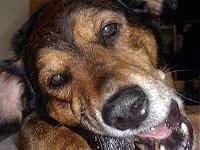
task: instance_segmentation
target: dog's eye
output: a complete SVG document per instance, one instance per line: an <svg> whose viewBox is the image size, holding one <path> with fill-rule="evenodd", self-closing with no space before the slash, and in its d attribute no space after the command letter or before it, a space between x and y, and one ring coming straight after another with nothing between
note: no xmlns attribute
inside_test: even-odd
<svg viewBox="0 0 200 150"><path fill-rule="evenodd" d="M72 79L71 75L69 74L56 74L52 76L49 83L49 87L54 89L63 87L65 84L69 83Z"/></svg>
<svg viewBox="0 0 200 150"><path fill-rule="evenodd" d="M110 23L112 24L108 24L103 27L101 31L101 36L104 43L104 44L108 45L107 44L111 43L115 40L117 35L118 35L119 31L119 24L115 23Z"/></svg>
<svg viewBox="0 0 200 150"><path fill-rule="evenodd" d="M103 27L102 34L105 38L106 37L112 36L116 34L118 30L118 24L114 23L110 24L109 24Z"/></svg>

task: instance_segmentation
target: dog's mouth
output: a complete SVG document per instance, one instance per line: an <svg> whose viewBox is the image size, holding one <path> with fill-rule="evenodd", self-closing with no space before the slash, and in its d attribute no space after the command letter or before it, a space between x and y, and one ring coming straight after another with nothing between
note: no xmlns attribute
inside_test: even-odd
<svg viewBox="0 0 200 150"><path fill-rule="evenodd" d="M145 131L133 136L121 137L111 136L99 134L89 131L83 131L79 130L78 133L84 137L88 142L92 149L97 150L95 149L104 150L117 150L115 149L124 150L191 150L193 146L193 130L191 124L184 115L182 115L177 103L173 100L170 107L170 112L167 118L161 123L156 126L152 127L147 131Z"/></svg>
<svg viewBox="0 0 200 150"><path fill-rule="evenodd" d="M193 131L192 126L188 119L184 115L184 114L180 105L179 98L175 96L172 92L164 87L159 92L148 88L153 86L146 85L147 88L142 88L138 86L133 86L125 88L117 93L104 103L102 111L96 115L102 117L99 122L99 130L90 130L92 135L88 141L94 146L93 150L97 147L102 147L99 149L106 150L122 149L125 150L191 150L193 146ZM157 101L155 100L160 97L162 97L162 101ZM159 94L154 96L155 92ZM159 85L159 89L163 86ZM153 92L154 94L148 94ZM164 91L168 90L168 92Z"/></svg>
<svg viewBox="0 0 200 150"><path fill-rule="evenodd" d="M153 149L158 150L156 149L163 150L191 150L193 145L193 130L191 125L189 121L181 114L177 104L174 102L172 102L170 112L166 120L158 125L149 129L149 131L143 132L138 134L135 139L135 144L136 148L141 149Z"/></svg>

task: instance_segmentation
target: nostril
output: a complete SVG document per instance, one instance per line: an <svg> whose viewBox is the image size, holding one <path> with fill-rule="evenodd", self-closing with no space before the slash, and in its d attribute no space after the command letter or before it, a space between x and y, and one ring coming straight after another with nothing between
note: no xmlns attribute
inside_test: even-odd
<svg viewBox="0 0 200 150"><path fill-rule="evenodd" d="M122 90L118 92L108 100L106 104L105 103L102 112L102 116L106 124L121 130L125 130L131 128L138 128L142 123L148 115L148 105L149 107L148 99L146 95L142 89L138 86L137 85L135 86L129 87Z"/></svg>
<svg viewBox="0 0 200 150"><path fill-rule="evenodd" d="M133 114L134 117L137 118L137 116L143 118L141 117L145 117L147 115L148 109L148 104L149 106L148 102L148 98L147 100L146 95L143 100L139 100L132 104L132 106L130 108L130 114Z"/></svg>

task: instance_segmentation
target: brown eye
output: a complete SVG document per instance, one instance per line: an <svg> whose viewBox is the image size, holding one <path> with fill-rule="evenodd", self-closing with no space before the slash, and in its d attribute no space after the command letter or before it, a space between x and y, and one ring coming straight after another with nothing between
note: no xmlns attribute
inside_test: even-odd
<svg viewBox="0 0 200 150"><path fill-rule="evenodd" d="M101 37L104 43L105 44L107 45L112 44L115 39L116 39L119 32L119 24L115 23L110 23L112 24L108 24L103 27L101 31Z"/></svg>
<svg viewBox="0 0 200 150"><path fill-rule="evenodd" d="M49 83L49 87L55 89L60 88L64 86L72 80L72 78L70 74L56 74L52 76Z"/></svg>

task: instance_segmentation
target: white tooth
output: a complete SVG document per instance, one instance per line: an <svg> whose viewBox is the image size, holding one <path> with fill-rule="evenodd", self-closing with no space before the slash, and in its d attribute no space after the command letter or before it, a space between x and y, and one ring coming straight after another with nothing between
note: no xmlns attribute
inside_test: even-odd
<svg viewBox="0 0 200 150"><path fill-rule="evenodd" d="M166 150L166 149L164 145L160 145L160 150Z"/></svg>
<svg viewBox="0 0 200 150"><path fill-rule="evenodd" d="M144 110L143 108L140 113L142 114L140 115L144 115L146 112L145 108Z"/></svg>
<svg viewBox="0 0 200 150"><path fill-rule="evenodd" d="M149 129L152 131L154 131L156 129L153 127Z"/></svg>
<svg viewBox="0 0 200 150"><path fill-rule="evenodd" d="M182 133L186 135L187 133L188 135L188 128L186 124L182 122L181 125L181 129Z"/></svg>

